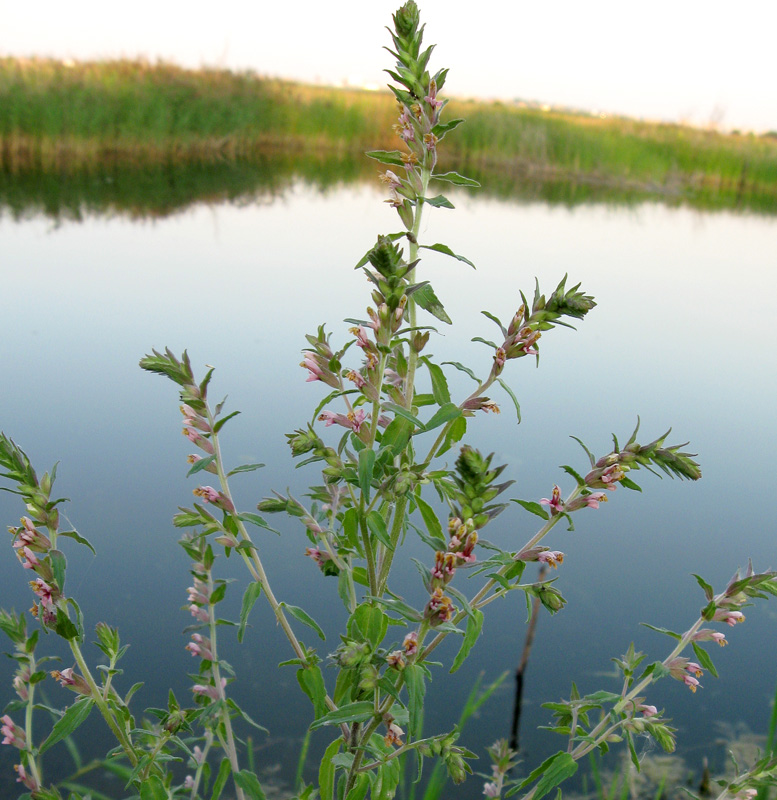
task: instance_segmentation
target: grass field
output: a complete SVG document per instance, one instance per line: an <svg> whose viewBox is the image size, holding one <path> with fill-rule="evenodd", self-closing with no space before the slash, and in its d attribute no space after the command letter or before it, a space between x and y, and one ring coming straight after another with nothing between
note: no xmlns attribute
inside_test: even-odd
<svg viewBox="0 0 777 800"><path fill-rule="evenodd" d="M275 153L344 155L375 148L396 148L391 130L397 109L390 93L308 86L215 69L192 71L169 65L127 61L64 63L48 60L0 59L0 169L9 176L32 172L72 174L104 170L107 166L142 167L256 160ZM777 137L772 135L726 134L675 125L655 124L623 118L605 118L518 106L453 99L446 110L448 118L462 116L468 121L445 140L446 166L472 170L488 183L564 181L655 195L669 200L713 207L740 207L777 214Z"/></svg>

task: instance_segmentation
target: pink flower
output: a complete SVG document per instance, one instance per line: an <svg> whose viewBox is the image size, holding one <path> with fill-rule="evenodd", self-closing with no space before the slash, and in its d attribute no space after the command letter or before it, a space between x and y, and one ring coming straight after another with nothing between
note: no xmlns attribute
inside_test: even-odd
<svg viewBox="0 0 777 800"><path fill-rule="evenodd" d="M18 773L17 782L21 782L29 789L34 792L39 790L39 787L33 776L27 774L23 764L14 765L14 770Z"/></svg>
<svg viewBox="0 0 777 800"><path fill-rule="evenodd" d="M26 569L33 569L41 564L33 551L28 546L23 546L20 551L23 556L23 567Z"/></svg>
<svg viewBox="0 0 777 800"><path fill-rule="evenodd" d="M209 622L209 616L206 610L197 604L193 604L188 607L192 616L200 621L205 622Z"/></svg>
<svg viewBox="0 0 777 800"><path fill-rule="evenodd" d="M59 682L61 686L68 688L80 694L87 696L91 696L91 690L85 679L82 676L75 673L73 668L68 668L61 671L53 671L50 673L52 677Z"/></svg>
<svg viewBox="0 0 777 800"><path fill-rule="evenodd" d="M184 427L182 433L192 442L210 455L214 454L214 449L209 440L204 437L191 427Z"/></svg>
<svg viewBox="0 0 777 800"><path fill-rule="evenodd" d="M655 706L651 705L642 704L638 708L642 713L645 718L649 718L657 715L658 711Z"/></svg>
<svg viewBox="0 0 777 800"><path fill-rule="evenodd" d="M2 724L0 731L3 737L2 745L11 745L23 750L26 748L26 738L24 730L15 724L9 715L4 715L0 720Z"/></svg>
<svg viewBox="0 0 777 800"><path fill-rule="evenodd" d="M54 596L57 591L56 587L51 586L40 578L29 583L33 591L39 598L45 610L54 611Z"/></svg>
<svg viewBox="0 0 777 800"><path fill-rule="evenodd" d="M209 602L209 596L210 592L207 585L202 581L196 578L194 580L194 586L188 587L187 591L189 592L188 599L189 603L197 603L203 605L207 605Z"/></svg>
<svg viewBox="0 0 777 800"><path fill-rule="evenodd" d="M410 656L417 654L418 650L418 631L413 631L406 635L403 640L403 648L405 655Z"/></svg>
<svg viewBox="0 0 777 800"><path fill-rule="evenodd" d="M403 745L401 738L404 734L403 730L395 722L391 722L387 727L387 733L384 737L384 741L386 745Z"/></svg>
<svg viewBox="0 0 777 800"><path fill-rule="evenodd" d="M692 636L692 641L716 641L721 647L729 644L725 638L724 634L708 629L702 629Z"/></svg>
<svg viewBox="0 0 777 800"><path fill-rule="evenodd" d="M201 486L193 490L193 494L201 498L206 503L217 503L220 497L220 493L212 487L208 486Z"/></svg>
<svg viewBox="0 0 777 800"><path fill-rule="evenodd" d="M564 557L564 552L547 550L538 554L537 560L548 565L552 568L557 568L557 565L563 563Z"/></svg>
<svg viewBox="0 0 777 800"><path fill-rule="evenodd" d="M205 685L197 684L192 687L193 694L210 697L211 699L215 700L219 699L220 695L219 689L215 685L209 684ZM221 689L223 690L226 686L226 678L221 678Z"/></svg>
<svg viewBox="0 0 777 800"><path fill-rule="evenodd" d="M29 696L28 684L22 675L16 675L13 680L13 686L20 699L24 701L28 700Z"/></svg>
<svg viewBox="0 0 777 800"><path fill-rule="evenodd" d="M499 788L497 784L493 782L485 782L483 789L483 793L486 797L491 798L499 798L500 792Z"/></svg>
<svg viewBox="0 0 777 800"><path fill-rule="evenodd" d="M608 500L607 496L602 492L596 492L584 497L586 506L591 508L598 509L600 502L607 502Z"/></svg>
<svg viewBox="0 0 777 800"><path fill-rule="evenodd" d="M354 383L359 390L365 385L367 381L361 373L354 370L350 370L347 374L347 379Z"/></svg>
<svg viewBox="0 0 777 800"><path fill-rule="evenodd" d="M208 661L215 661L215 659L211 649L211 643L209 639L195 632L192 636L192 641L187 644L185 649L189 650L192 656L197 656Z"/></svg>
<svg viewBox="0 0 777 800"><path fill-rule="evenodd" d="M195 785L194 778L190 775L186 775L184 780L183 787L186 789L193 789Z"/></svg>
<svg viewBox="0 0 777 800"><path fill-rule="evenodd" d="M689 675L685 675L683 678L684 683L690 688L692 692L696 693L697 687L701 686L697 679Z"/></svg>
<svg viewBox="0 0 777 800"><path fill-rule="evenodd" d="M693 662L689 662L685 667L686 671L694 675L698 678L703 676L703 671L701 667L697 663Z"/></svg>
<svg viewBox="0 0 777 800"><path fill-rule="evenodd" d="M726 622L729 626L733 626L737 624L745 621L745 617L743 613L739 611L729 611L725 609L718 609L714 615L713 620Z"/></svg>
<svg viewBox="0 0 777 800"><path fill-rule="evenodd" d="M540 501L541 505L549 505L551 515L554 516L564 511L564 505L560 495L560 489L558 485L555 485L550 499L546 498L542 498Z"/></svg>

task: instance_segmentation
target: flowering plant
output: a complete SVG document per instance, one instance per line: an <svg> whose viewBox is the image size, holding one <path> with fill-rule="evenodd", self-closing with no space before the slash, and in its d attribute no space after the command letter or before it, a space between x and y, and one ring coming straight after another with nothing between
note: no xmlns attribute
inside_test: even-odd
<svg viewBox="0 0 777 800"><path fill-rule="evenodd" d="M148 800L219 797L230 780L238 799L265 797L256 772L246 765L235 721L259 727L229 694L235 674L219 654L220 607L228 588L216 569L217 551L242 560L248 574L237 631L238 642L245 638L249 613L257 600L268 603L290 646L289 664L312 707L310 729L332 731L315 784L297 786L297 799L387 800L398 793L405 756L413 756L420 778L425 759L435 759L458 784L471 772L473 753L460 744L458 729L430 734L423 731L424 696L435 666L430 657L444 640L454 636L461 642L449 670L459 670L481 635L485 606L511 592L523 592L530 610L539 604L554 615L567 603L554 579L523 580L529 562L556 569L565 556L543 542L559 522L606 502L618 486L638 490L634 475L641 468L692 481L701 476L693 456L663 436L642 445L636 429L625 443L598 458L585 447L588 471L564 467L574 485L564 498L558 485L541 501L509 498L542 521L535 534L513 551L484 540L482 531L509 506L504 497L513 482L498 482L505 467L464 442L471 417L500 410L486 393L499 386L518 405L503 377L508 362L539 356L541 336L585 317L596 303L565 276L547 296L537 286L531 300L524 295L508 325L486 312L499 331L496 341L478 338L491 349L483 379L462 363L437 364L425 351L434 331L422 311L444 324L452 323L431 285L417 274L424 249L472 264L445 244L421 242L421 221L426 208L453 208L446 196L430 192L433 181L471 188L478 183L453 171L437 172L440 144L463 120L443 121L446 70L428 71L433 46L422 49L423 29L413 0L394 14L392 89L399 105L396 130L403 149L367 153L385 167L381 175L401 229L380 237L357 264L373 286L365 319L348 319L350 338L339 347L321 325L308 339L302 363L309 380L330 387L308 424L286 435L293 456L321 468L321 483L311 486L305 502L283 492L258 503L256 512L240 510L229 485L231 476L260 468L256 463L229 468L221 453L220 432L233 416L209 398L213 369L197 379L187 353L154 352L141 360L142 368L173 380L180 394L184 436L199 451L189 457L191 477L214 476L194 489L196 501L174 516L174 525L185 531L180 543L192 563L187 602L193 625L187 649L198 662L191 707L182 706L171 692L167 708L147 710L151 720L140 725L129 707L137 685L121 694L116 685L125 648L116 630L103 622L96 626L97 644L109 663L93 669L81 650L87 634L79 604L65 589L66 566L63 539L92 547L76 530L60 530L59 499L52 498L55 469L39 478L25 452L0 434L0 465L25 503L26 514L10 533L19 562L32 576L34 631L24 614L1 612L0 626L14 645L16 696L2 718L3 744L19 750L18 779L34 800L87 797L86 789L44 782L43 755L78 729L96 706L118 743L107 763L123 772L130 796ZM717 593L699 576L706 606L684 634L656 628L674 640L670 654L642 668L645 655L630 648L615 662L624 680L620 692L601 691L546 705L567 747L517 778L513 752L502 742L491 748L492 772L482 791L488 798L516 795L538 800L576 772L580 757L623 739L639 769L633 736L645 733L671 752L675 730L648 697L653 682L671 676L695 692L705 671L716 672L704 642L727 643L723 631L707 625L742 623L742 608L752 599L777 594L777 574L748 568ZM347 624L331 654L322 655L299 635L302 625L323 641L328 636L308 610L277 598L251 530L270 530L269 514L286 514L300 521L311 544L306 551L347 610ZM33 725L38 684L49 678L38 650L41 630L60 636L70 648L75 665L49 674L77 696L38 745ZM416 607L392 590L392 571L412 530L429 549L427 561L418 563L426 601ZM776 780L777 761L767 756L724 786L719 798L745 797ZM465 372L477 385L468 396L454 400L443 365ZM336 680L327 682L321 667L326 658L336 667ZM465 573L479 585L473 592L462 584Z"/></svg>

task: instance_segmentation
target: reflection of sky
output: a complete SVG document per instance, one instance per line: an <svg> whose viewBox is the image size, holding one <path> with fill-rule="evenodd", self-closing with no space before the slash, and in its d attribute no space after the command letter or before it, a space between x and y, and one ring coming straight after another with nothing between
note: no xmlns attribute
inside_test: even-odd
<svg viewBox="0 0 777 800"><path fill-rule="evenodd" d="M428 23L427 43L438 43L431 69L451 68L447 89L453 96L519 98L633 116L755 129L777 129L771 58L777 11L769 0L740 0L735 8L721 0L655 0L649 5L606 0L506 3L501 0L480 0L475 7L464 0L422 0L422 19ZM68 3L11 3L1 3L3 26L0 54L47 55L69 58L144 56L198 66L204 64L254 70L263 74L313 81L385 85L383 69L393 64L382 47L390 42L385 28L398 0L341 0L335 5L311 1L248 4L239 0L222 0L215 15L212 4L194 0L183 9L180 3L136 0L117 23L116 10L94 0L72 0Z"/></svg>
<svg viewBox="0 0 777 800"><path fill-rule="evenodd" d="M567 462L584 472L584 455L567 436L578 434L600 455L608 448L610 430L625 439L641 413L645 442L674 424L673 442L689 440L704 469L704 480L690 486L640 473L643 495L620 489L600 511L577 515L577 533L555 532L548 544L569 554L558 581L571 603L560 616L542 621L531 664L527 726L548 721L537 703L567 694L570 675L554 666L575 664L581 690L600 689L599 673L633 640L659 659L666 642L636 626L642 620L679 629L691 622L702 598L689 573L696 570L718 587L750 555L759 569L776 565L774 522L766 515L775 433L774 221L726 214L707 215L647 205L628 210L584 206L571 211L539 205L508 205L453 196L460 209L430 217L421 241L443 241L476 262L478 271L436 254L423 260L423 271L461 329L433 341L429 349L442 360L461 360L485 374L491 353L470 336L496 337L496 327L477 313L485 308L508 320L536 274L548 292L565 271L600 303L576 333L561 328L543 337L541 370L525 360L506 372L521 401L524 423L517 428L506 397L501 417L477 419L471 428L482 448L510 463L511 496L533 499L548 495L555 480L569 487L556 465ZM185 452L173 386L135 366L149 348L189 349L194 365L216 364L213 393L244 412L226 428L227 457L272 465L236 485L248 509L272 487L302 490L280 434L303 425L321 392L297 366L304 333L326 319L337 344L346 330L337 320L365 313L366 283L351 268L379 231L395 228L392 212L368 189L313 195L300 190L271 206L204 209L159 223L96 220L51 229L49 222L0 223L4 327L0 348L0 427L27 450L40 472L61 458L59 492L73 498L65 513L98 548L99 559L73 554L69 587L94 623L103 614L133 642L126 669L151 671L143 704L163 703L162 687L152 673L182 674L193 665L183 650L186 615L166 612L183 604L188 579L169 520L177 505L189 503L192 482L183 480ZM748 613L748 624L731 631L732 646L718 653L722 678L692 697L674 685L657 687L655 698L696 737L721 718L742 719L762 730L773 683L773 631L777 609L764 606ZM255 715L278 735L298 734L305 705L268 693L261 683L287 651L266 613L257 609L253 644L229 658L247 671L238 683ZM492 606L479 656L461 670L455 703L438 703L429 713L429 726L450 724L479 669L489 678L515 665L522 639L523 613L515 599ZM294 602L295 584L306 581L302 601L323 624L339 618L333 593L299 554L305 545L297 527L286 524L284 539L258 535L282 596ZM487 538L516 547L531 535L534 519L512 507L489 529ZM3 605L28 606L24 578L8 554L0 569ZM507 695L483 712L477 747L508 731ZM2 496L3 524L12 524L21 512L13 497ZM422 602L412 568L401 581L401 591ZM451 369L450 383L463 392L469 381ZM530 759L551 746L527 739ZM442 699L442 675L430 695ZM290 672L278 685L295 684ZM742 664L753 671L743 682Z"/></svg>

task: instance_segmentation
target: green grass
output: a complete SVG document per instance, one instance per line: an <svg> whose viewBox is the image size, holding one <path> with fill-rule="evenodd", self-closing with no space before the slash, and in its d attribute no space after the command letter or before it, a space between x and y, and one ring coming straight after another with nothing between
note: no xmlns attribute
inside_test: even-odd
<svg viewBox="0 0 777 800"><path fill-rule="evenodd" d="M391 129L397 109L390 93L308 86L222 70L185 70L171 65L124 61L67 64L49 60L0 59L0 171L16 176L31 172L67 173L104 171L108 167L144 167L257 160L280 154L357 154L367 149L398 147ZM777 213L777 135L721 134L677 125L654 124L623 118L601 118L504 104L453 99L446 110L448 118L462 116L468 121L444 140L445 165L474 171L486 182L535 185L567 183L655 196L670 202L688 202L701 207L741 208Z"/></svg>

